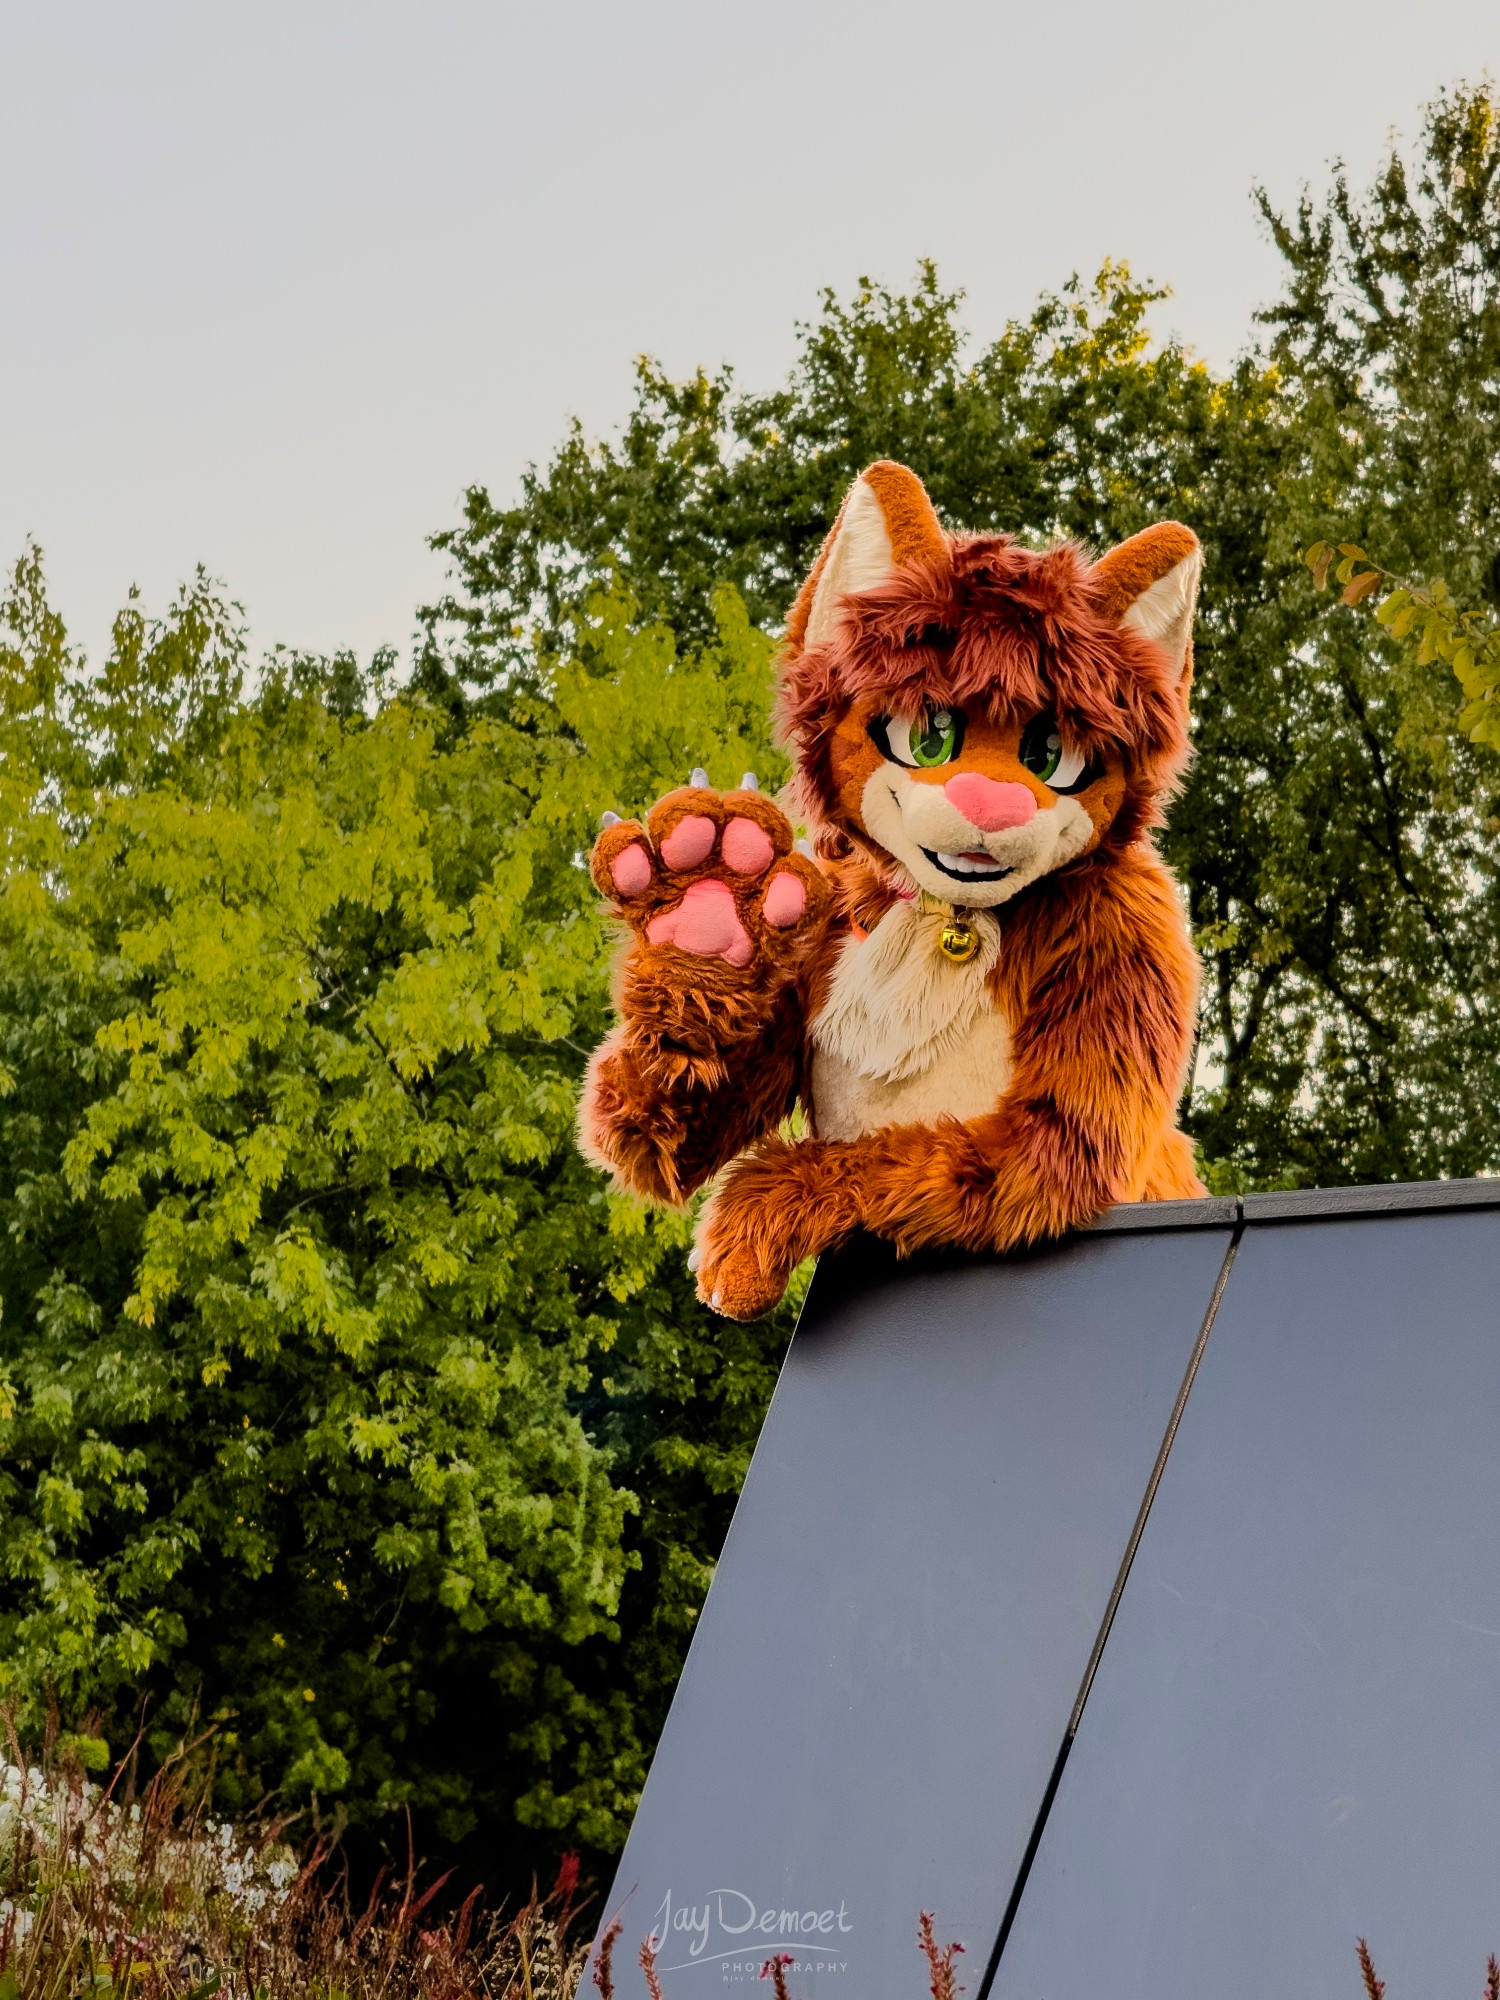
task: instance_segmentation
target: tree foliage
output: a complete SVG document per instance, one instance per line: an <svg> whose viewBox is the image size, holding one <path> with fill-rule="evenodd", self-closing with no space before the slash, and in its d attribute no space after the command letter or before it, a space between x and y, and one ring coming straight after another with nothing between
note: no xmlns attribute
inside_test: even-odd
<svg viewBox="0 0 1500 2000"><path fill-rule="evenodd" d="M1393 586L1374 608L1374 616L1399 641L1415 639L1411 661L1419 671L1440 660L1450 668L1465 701L1457 716L1458 726L1474 743L1500 749L1500 619L1493 610L1461 605L1441 575L1423 582L1395 577L1378 565L1356 544L1334 544L1319 540L1304 555L1316 588L1325 589L1331 571L1342 587L1340 601L1349 608L1373 598L1384 585Z"/></svg>
<svg viewBox="0 0 1500 2000"><path fill-rule="evenodd" d="M609 1197L570 1143L577 1079L605 1017L608 937L581 866L601 795L640 807L696 760L778 772L764 735L770 646L726 599L709 649L687 660L616 598L595 604L580 657L550 673L548 693L452 735L442 714L409 697L350 702L354 665L277 656L249 694L235 613L201 577L159 623L130 607L95 680L68 647L31 550L12 579L0 665L6 864L0 939L0 1698L103 1707L115 1739L142 1706L159 1749L197 1718L219 1723L220 1793L230 1805L270 1783L344 1802L367 1820L410 1803L439 1840L524 1827L605 1850L619 1840L785 1334L776 1324L709 1341L682 1267L685 1227Z"/></svg>
<svg viewBox="0 0 1500 2000"><path fill-rule="evenodd" d="M1265 316L1288 415L1278 555L1293 560L1299 542L1328 535L1406 574L1445 576L1466 603L1494 601L1500 585L1500 133L1491 88L1448 91L1429 106L1415 156L1393 151L1367 190L1355 191L1341 170L1323 201L1306 195L1290 217L1261 202L1288 269L1282 298ZM1500 899L1495 870L1500 797L1495 763L1466 740L1458 685L1383 625L1322 599L1304 657L1335 695L1347 742L1340 793L1327 795L1322 846L1360 844L1372 866L1345 886L1316 878L1293 938L1321 973L1331 1000L1315 1042L1316 1074L1300 1087L1327 1132L1342 1128L1342 1153L1367 1178L1474 1172L1495 1167L1500 1120L1496 993L1500 972Z"/></svg>

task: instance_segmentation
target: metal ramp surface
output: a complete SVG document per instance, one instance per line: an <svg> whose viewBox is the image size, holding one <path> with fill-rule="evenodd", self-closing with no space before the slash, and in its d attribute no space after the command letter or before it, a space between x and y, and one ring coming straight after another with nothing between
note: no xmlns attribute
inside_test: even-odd
<svg viewBox="0 0 1500 2000"><path fill-rule="evenodd" d="M913 1944L919 1909L967 1947L960 1977L973 2000L1265 2000L1358 1995L1353 1939L1368 1933L1392 1995L1477 1991L1488 1951L1500 1949L1500 1179L1139 1206L1036 1256L896 1260L867 1241L821 1264L773 1401L609 1900L630 1946L655 1931L666 2000L753 1981L771 1953L790 1953L797 2000L921 2000L926 1976Z"/></svg>

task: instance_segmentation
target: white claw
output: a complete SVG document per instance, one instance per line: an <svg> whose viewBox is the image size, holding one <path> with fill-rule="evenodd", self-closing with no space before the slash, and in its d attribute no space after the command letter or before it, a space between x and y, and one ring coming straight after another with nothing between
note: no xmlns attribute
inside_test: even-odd
<svg viewBox="0 0 1500 2000"><path fill-rule="evenodd" d="M621 815L611 810L606 810L601 816L601 827L607 829L612 826L621 823Z"/></svg>
<svg viewBox="0 0 1500 2000"><path fill-rule="evenodd" d="M703 1253L700 1246L694 1246L687 1257L686 1266L689 1273L696 1274L700 1267Z"/></svg>
<svg viewBox="0 0 1500 2000"><path fill-rule="evenodd" d="M747 771L742 776L739 788L744 791L754 793L758 791L758 783L756 775L753 771Z"/></svg>
<svg viewBox="0 0 1500 2000"><path fill-rule="evenodd" d="M810 841L805 837L801 837L794 842L794 851L809 859L813 859L813 851Z"/></svg>
<svg viewBox="0 0 1500 2000"><path fill-rule="evenodd" d="M723 1310L721 1291L717 1290L709 1298L709 1304L711 1309L722 1314Z"/></svg>
<svg viewBox="0 0 1500 2000"><path fill-rule="evenodd" d="M709 780L707 772L701 767L694 767L690 774L689 783L693 788L709 788Z"/></svg>

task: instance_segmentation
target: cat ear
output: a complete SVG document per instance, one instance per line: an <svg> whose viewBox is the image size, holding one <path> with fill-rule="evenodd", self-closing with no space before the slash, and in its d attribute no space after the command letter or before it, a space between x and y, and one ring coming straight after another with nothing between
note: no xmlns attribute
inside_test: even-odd
<svg viewBox="0 0 1500 2000"><path fill-rule="evenodd" d="M793 652L825 640L833 629L846 596L887 583L898 568L919 561L946 562L948 543L920 478L894 461L880 461L867 468L854 482L787 621L787 639Z"/></svg>
<svg viewBox="0 0 1500 2000"><path fill-rule="evenodd" d="M1192 671L1192 629L1203 557L1201 545L1191 530L1175 522L1162 522L1147 528L1111 550L1093 565L1092 577L1103 589L1103 610L1124 629L1135 629L1162 647L1171 662L1176 680L1185 693Z"/></svg>

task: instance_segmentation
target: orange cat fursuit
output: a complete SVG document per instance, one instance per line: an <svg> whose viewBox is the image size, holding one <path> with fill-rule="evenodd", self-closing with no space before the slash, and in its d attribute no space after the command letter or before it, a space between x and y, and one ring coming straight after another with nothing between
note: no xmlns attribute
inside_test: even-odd
<svg viewBox="0 0 1500 2000"><path fill-rule="evenodd" d="M899 1245L1001 1250L1069 1230L1115 1202L1202 1195L1188 1143L1174 1121L1193 1038L1198 972L1177 893L1148 836L1187 758L1187 696L1201 547L1189 530L1169 522L1146 530L1091 564L1073 544L1031 553L1006 536L947 534L912 472L880 462L856 479L789 620L779 712L796 761L790 802L812 828L815 860L795 850L788 818L752 786L720 795L698 781L659 800L646 821L609 824L592 854L593 878L631 928L618 979L619 1024L593 1057L579 1116L584 1150L636 1194L676 1205L723 1172L700 1220L693 1260L701 1297L724 1315L748 1319L774 1305L797 1262L866 1229ZM810 1136L791 1139L781 1128L800 1101Z"/></svg>

